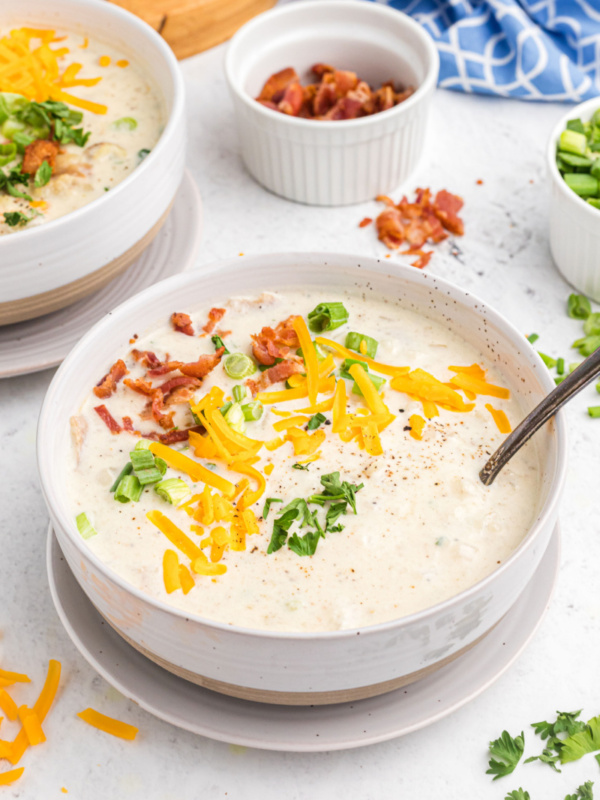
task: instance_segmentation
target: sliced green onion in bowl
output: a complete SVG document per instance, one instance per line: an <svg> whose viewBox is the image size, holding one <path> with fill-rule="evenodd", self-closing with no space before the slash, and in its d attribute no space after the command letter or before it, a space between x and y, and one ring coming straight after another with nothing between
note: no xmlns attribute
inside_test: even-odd
<svg viewBox="0 0 600 800"><path fill-rule="evenodd" d="M240 403L246 398L247 394L247 388L242 385L237 385L233 387L232 393L234 401Z"/></svg>
<svg viewBox="0 0 600 800"><path fill-rule="evenodd" d="M587 139L583 131L576 131L567 129L562 132L559 139L558 150L567 153L572 153L578 155L585 155L587 147Z"/></svg>
<svg viewBox="0 0 600 800"><path fill-rule="evenodd" d="M319 332L333 330L343 325L348 321L349 315L342 302L335 301L318 304L307 316L308 324L309 329L314 332Z"/></svg>
<svg viewBox="0 0 600 800"><path fill-rule="evenodd" d="M257 369L255 362L248 356L242 353L234 353L226 356L222 363L226 373L231 379L238 380L247 377L255 373Z"/></svg>
<svg viewBox="0 0 600 800"><path fill-rule="evenodd" d="M76 522L78 530L83 539L88 539L94 536L98 533L92 525L87 516L86 512L82 512L76 516Z"/></svg>
<svg viewBox="0 0 600 800"><path fill-rule="evenodd" d="M255 400L244 404L241 407L244 417L245 421L256 421L260 419L264 411L264 407L260 401Z"/></svg>
<svg viewBox="0 0 600 800"><path fill-rule="evenodd" d="M11 143L0 144L0 166L4 166L9 163L16 158L17 152L17 148L15 144L11 142Z"/></svg>
<svg viewBox="0 0 600 800"><path fill-rule="evenodd" d="M147 469L154 466L154 454L148 449L135 449L129 453L133 469L136 473L142 469Z"/></svg>
<svg viewBox="0 0 600 800"><path fill-rule="evenodd" d="M309 431L316 430L322 424L326 421L326 416L319 412L312 416L309 420L307 424L307 428Z"/></svg>
<svg viewBox="0 0 600 800"><path fill-rule="evenodd" d="M139 439L134 448L134 450L145 450L149 449L152 443L152 440L144 438Z"/></svg>
<svg viewBox="0 0 600 800"><path fill-rule="evenodd" d="M154 488L155 492L163 499L167 502L176 506L185 501L191 494L191 489L181 478L170 478L157 483Z"/></svg>
<svg viewBox="0 0 600 800"><path fill-rule="evenodd" d="M600 185L598 179L587 173L565 173L563 177L567 185L571 189L577 194L582 197L598 196Z"/></svg>
<svg viewBox="0 0 600 800"><path fill-rule="evenodd" d="M140 499L143 489L143 488L139 480L135 475L129 474L122 478L114 493L114 499L119 502L124 503L131 501L136 502Z"/></svg>
<svg viewBox="0 0 600 800"><path fill-rule="evenodd" d="M352 376L349 371L351 366L355 364L359 364L368 374L369 368L367 364L357 359L347 358L340 364L340 377L342 377L350 380L354 380Z"/></svg>
<svg viewBox="0 0 600 800"><path fill-rule="evenodd" d="M244 433L245 429L245 415L239 402L233 402L230 406L224 416L226 422L232 429L239 433Z"/></svg>
<svg viewBox="0 0 600 800"><path fill-rule="evenodd" d="M111 124L118 130L135 130L138 124L136 119L131 117L123 117L115 121Z"/></svg>
<svg viewBox="0 0 600 800"><path fill-rule="evenodd" d="M385 384L387 380L377 375L369 374L367 375L379 393ZM354 382L352 388L352 393L363 396L362 391L356 382Z"/></svg>
<svg viewBox="0 0 600 800"><path fill-rule="evenodd" d="M378 344L377 340L363 334L355 332L349 332L346 337L345 344L346 348L350 349L369 357L370 358L375 358L377 352ZM361 344L364 340L366 347L364 354L360 348Z"/></svg>
<svg viewBox="0 0 600 800"><path fill-rule="evenodd" d="M321 346L313 341L313 346L315 350L317 357L318 361L323 361L327 357L327 353L323 349ZM295 354L304 359L302 348L298 348Z"/></svg>
<svg viewBox="0 0 600 800"><path fill-rule="evenodd" d="M128 475L133 471L133 464L129 461L123 468L111 486L109 490L111 493L116 491L117 488L122 479Z"/></svg>

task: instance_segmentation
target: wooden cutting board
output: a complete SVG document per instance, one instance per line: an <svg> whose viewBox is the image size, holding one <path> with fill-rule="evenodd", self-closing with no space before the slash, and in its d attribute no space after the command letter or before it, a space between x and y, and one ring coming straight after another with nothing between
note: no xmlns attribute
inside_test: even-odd
<svg viewBox="0 0 600 800"><path fill-rule="evenodd" d="M230 38L239 27L256 15L274 6L277 0L107 0L137 15L149 24L162 35L179 59L185 58L214 46Z"/></svg>

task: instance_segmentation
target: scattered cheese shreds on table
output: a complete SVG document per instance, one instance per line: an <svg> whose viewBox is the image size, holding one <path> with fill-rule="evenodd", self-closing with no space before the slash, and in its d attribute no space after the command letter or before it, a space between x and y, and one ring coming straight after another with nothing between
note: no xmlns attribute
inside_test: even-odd
<svg viewBox="0 0 600 800"><path fill-rule="evenodd" d="M137 727L112 718L101 713L92 708L88 708L76 715L91 726L117 737L127 740L133 741L136 737L139 731Z"/></svg>

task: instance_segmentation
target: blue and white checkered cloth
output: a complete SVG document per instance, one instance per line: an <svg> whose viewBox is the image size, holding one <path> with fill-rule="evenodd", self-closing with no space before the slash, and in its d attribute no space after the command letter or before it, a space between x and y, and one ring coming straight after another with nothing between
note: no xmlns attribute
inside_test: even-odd
<svg viewBox="0 0 600 800"><path fill-rule="evenodd" d="M434 37L440 56L439 87L463 91L541 101L579 102L600 94L600 0L467 0L376 0L403 11L419 22Z"/></svg>

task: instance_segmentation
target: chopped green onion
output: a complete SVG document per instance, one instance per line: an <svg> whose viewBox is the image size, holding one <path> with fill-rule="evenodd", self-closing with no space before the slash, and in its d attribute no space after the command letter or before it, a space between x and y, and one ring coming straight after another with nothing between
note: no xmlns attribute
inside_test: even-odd
<svg viewBox="0 0 600 800"><path fill-rule="evenodd" d="M30 217L26 216L23 212L18 211L14 212L3 212L4 222L10 227L14 227L18 225L25 225L34 218L34 214Z"/></svg>
<svg viewBox="0 0 600 800"><path fill-rule="evenodd" d="M171 478L157 483L154 489L159 496L167 502L176 506L182 503L192 494L190 488L181 478Z"/></svg>
<svg viewBox="0 0 600 800"><path fill-rule="evenodd" d="M573 362L569 364L569 374L570 374L576 370L580 365L583 362Z"/></svg>
<svg viewBox="0 0 600 800"><path fill-rule="evenodd" d="M598 178L600 178L600 160L598 159L594 159L591 164L590 173L593 177Z"/></svg>
<svg viewBox="0 0 600 800"><path fill-rule="evenodd" d="M573 343L572 347L577 348L582 356L587 357L600 347L600 335L596 335L582 338Z"/></svg>
<svg viewBox="0 0 600 800"><path fill-rule="evenodd" d="M345 343L345 347L360 353L371 358L375 358L377 352L378 344L377 340L363 334L355 332L349 332L346 337ZM361 352L360 347L362 341L366 342L366 349L364 353Z"/></svg>
<svg viewBox="0 0 600 800"><path fill-rule="evenodd" d="M588 169L592 166L594 162L590 159L586 157L567 153L560 153L560 160L565 164L572 167L584 167Z"/></svg>
<svg viewBox="0 0 600 800"><path fill-rule="evenodd" d="M114 499L119 502L124 503L131 501L137 502L140 498L143 490L143 488L138 478L134 475L129 474L122 478L115 490L114 495Z"/></svg>
<svg viewBox="0 0 600 800"><path fill-rule="evenodd" d="M135 449L129 453L134 472L136 472L141 469L146 469L150 467L154 467L154 454L148 449Z"/></svg>
<svg viewBox="0 0 600 800"><path fill-rule="evenodd" d="M345 324L350 316L347 311L342 302L328 302L317 305L307 316L308 324L309 329L314 332L331 331Z"/></svg>
<svg viewBox="0 0 600 800"><path fill-rule="evenodd" d="M35 174L34 181L34 185L36 188L40 188L44 186L49 182L52 175L52 168L48 162L49 161L43 161L39 168L37 170Z"/></svg>
<svg viewBox="0 0 600 800"><path fill-rule="evenodd" d="M590 314L585 321L583 326L585 334L588 336L595 335L600 335L600 313L596 312Z"/></svg>
<svg viewBox="0 0 600 800"><path fill-rule="evenodd" d="M562 375L563 376L556 377L554 380L555 384L558 385L563 382L566 378L566 376Z"/></svg>
<svg viewBox="0 0 600 800"><path fill-rule="evenodd" d="M600 198L594 198L588 197L587 199L586 197L586 202L592 206L597 209L600 209Z"/></svg>
<svg viewBox="0 0 600 800"><path fill-rule="evenodd" d="M247 388L242 385L237 385L233 387L232 394L235 402L241 403L245 399L247 395Z"/></svg>
<svg viewBox="0 0 600 800"><path fill-rule="evenodd" d="M307 425L307 429L311 431L316 429L322 424L326 421L326 416L319 412L310 418Z"/></svg>
<svg viewBox="0 0 600 800"><path fill-rule="evenodd" d="M26 147L33 143L36 137L20 131L15 131L10 137L16 146L19 153L24 153Z"/></svg>
<svg viewBox="0 0 600 800"><path fill-rule="evenodd" d="M89 520L86 513L82 512L76 516L76 522L78 530L83 539L88 539L97 534L97 532L92 525Z"/></svg>
<svg viewBox="0 0 600 800"><path fill-rule="evenodd" d="M259 401L251 401L246 403L241 406L245 421L255 421L259 420L262 416L264 409L263 404Z"/></svg>
<svg viewBox="0 0 600 800"><path fill-rule="evenodd" d="M588 407L588 413L590 417L595 418L600 418L600 406L590 406L592 407Z"/></svg>
<svg viewBox="0 0 600 800"><path fill-rule="evenodd" d="M600 185L598 179L586 173L565 173L563 177L566 183L575 193L581 197L598 196Z"/></svg>
<svg viewBox="0 0 600 800"><path fill-rule="evenodd" d="M584 133L571 130L566 130L561 133L559 141L559 150L580 155L584 155L587 147L587 140Z"/></svg>
<svg viewBox="0 0 600 800"><path fill-rule="evenodd" d="M533 333L526 337L530 344L534 344L539 338L539 334Z"/></svg>
<svg viewBox="0 0 600 800"><path fill-rule="evenodd" d="M112 123L113 127L119 130L135 130L138 124L135 118L129 117L124 117L117 120Z"/></svg>
<svg viewBox="0 0 600 800"><path fill-rule="evenodd" d="M0 144L0 166L4 166L16 158L17 150L15 143L6 143L4 144Z"/></svg>
<svg viewBox="0 0 600 800"><path fill-rule="evenodd" d="M151 150L146 148L144 148L139 150L137 154L140 161L142 161L150 154Z"/></svg>
<svg viewBox="0 0 600 800"><path fill-rule="evenodd" d="M538 350L538 354L548 368L550 369L556 366L556 360Z"/></svg>
<svg viewBox="0 0 600 800"><path fill-rule="evenodd" d="M580 319L587 319L591 312L591 305L589 299L584 295L573 293L569 295L568 302L567 313L571 318Z"/></svg>
<svg viewBox="0 0 600 800"><path fill-rule="evenodd" d="M221 347L224 348L224 354L227 355L231 352L227 348L221 337L217 335L212 335L211 340L216 350L220 349Z"/></svg>
<svg viewBox="0 0 600 800"><path fill-rule="evenodd" d="M379 393L386 383L386 379L372 374L367 375ZM362 391L356 382L354 382L352 388L352 393L363 396Z"/></svg>
<svg viewBox="0 0 600 800"><path fill-rule="evenodd" d="M144 438L139 439L134 448L136 450L148 450L152 444L152 440Z"/></svg>
<svg viewBox="0 0 600 800"><path fill-rule="evenodd" d="M239 433L244 433L245 429L245 416L240 404L234 401L231 405L224 416L226 422L233 430Z"/></svg>
<svg viewBox="0 0 600 800"><path fill-rule="evenodd" d="M327 354L319 344L313 342L313 346L315 350L317 357L318 361L323 361L327 356ZM298 348L295 354L304 359L302 348Z"/></svg>
<svg viewBox="0 0 600 800"><path fill-rule="evenodd" d="M248 356L242 353L235 353L227 356L223 362L224 369L227 375L234 380L238 380L249 376L255 373L257 369L255 362Z"/></svg>
<svg viewBox="0 0 600 800"><path fill-rule="evenodd" d="M564 374L565 366L565 362L563 357L557 359L556 368L557 373L558 375L562 375Z"/></svg>
<svg viewBox="0 0 600 800"><path fill-rule="evenodd" d="M360 364L366 372L369 372L369 368L367 364L357 359L347 358L340 364L340 377L347 378L345 379L354 380L349 371L350 367L354 364Z"/></svg>
<svg viewBox="0 0 600 800"><path fill-rule="evenodd" d="M600 381L596 383L595 387L597 392L600 393Z"/></svg>
<svg viewBox="0 0 600 800"><path fill-rule="evenodd" d="M224 405L220 407L220 411L223 416L224 416L231 407L232 406L232 402L231 401L227 401ZM198 423L200 423L200 420L198 420Z"/></svg>
<svg viewBox="0 0 600 800"><path fill-rule="evenodd" d="M309 470L309 466L307 465L303 465L299 463L296 463L292 465L292 469L308 471Z"/></svg>
<svg viewBox="0 0 600 800"><path fill-rule="evenodd" d="M115 492L120 483L123 478L130 474L133 470L133 466L131 462L128 462L118 475L116 479L111 486L109 492Z"/></svg>

